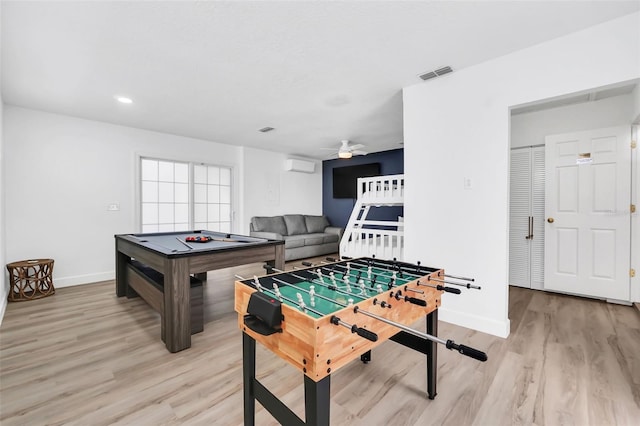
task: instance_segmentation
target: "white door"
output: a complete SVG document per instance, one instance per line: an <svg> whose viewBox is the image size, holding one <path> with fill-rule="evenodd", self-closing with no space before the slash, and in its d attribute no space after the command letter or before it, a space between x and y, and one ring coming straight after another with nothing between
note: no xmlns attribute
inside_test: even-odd
<svg viewBox="0 0 640 426"><path fill-rule="evenodd" d="M544 163L545 155L544 146L512 149L511 154L510 181L510 234L509 263L509 284L521 287L537 289L543 289L544 267L544 210L545 206L544 195L545 170Z"/></svg>
<svg viewBox="0 0 640 426"><path fill-rule="evenodd" d="M546 169L545 278L544 285L545 289L608 299L629 301L631 157L630 127L618 127L551 136L546 137L545 157Z"/></svg>

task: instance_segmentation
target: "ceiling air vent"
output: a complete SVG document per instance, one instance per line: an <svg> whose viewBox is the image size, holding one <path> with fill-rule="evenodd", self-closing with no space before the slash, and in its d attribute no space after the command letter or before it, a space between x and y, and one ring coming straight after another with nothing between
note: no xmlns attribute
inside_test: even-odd
<svg viewBox="0 0 640 426"><path fill-rule="evenodd" d="M264 133L269 132L275 129L272 127L265 127L260 129L259 128L259 132L263 132Z"/></svg>
<svg viewBox="0 0 640 426"><path fill-rule="evenodd" d="M444 75L450 73L454 70L449 66L445 66L435 70L424 73L418 76L423 80L427 80Z"/></svg>
<svg viewBox="0 0 640 426"><path fill-rule="evenodd" d="M434 73L438 75L439 76L449 73L453 71L451 67L449 66L445 66L434 71Z"/></svg>
<svg viewBox="0 0 640 426"><path fill-rule="evenodd" d="M421 75L419 75L419 78L423 79L421 80L426 80L437 77L437 73L436 75L435 72L431 71Z"/></svg>

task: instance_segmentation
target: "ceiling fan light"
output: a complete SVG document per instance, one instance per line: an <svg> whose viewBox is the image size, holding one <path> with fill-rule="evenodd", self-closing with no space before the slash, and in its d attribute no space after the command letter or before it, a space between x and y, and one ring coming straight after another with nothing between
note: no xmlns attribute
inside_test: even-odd
<svg viewBox="0 0 640 426"><path fill-rule="evenodd" d="M342 159L348 159L352 158L352 153L349 151L341 151L338 153L338 157Z"/></svg>

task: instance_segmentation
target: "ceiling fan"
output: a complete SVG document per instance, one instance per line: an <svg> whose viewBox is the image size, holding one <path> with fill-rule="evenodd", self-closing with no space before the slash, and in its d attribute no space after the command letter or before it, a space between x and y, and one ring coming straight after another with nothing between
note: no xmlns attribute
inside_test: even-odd
<svg viewBox="0 0 640 426"><path fill-rule="evenodd" d="M360 150L366 146L364 144L358 144L350 145L349 140L342 140L341 145L338 150L337 153L338 158L344 159L348 159L355 155L367 155L367 152Z"/></svg>

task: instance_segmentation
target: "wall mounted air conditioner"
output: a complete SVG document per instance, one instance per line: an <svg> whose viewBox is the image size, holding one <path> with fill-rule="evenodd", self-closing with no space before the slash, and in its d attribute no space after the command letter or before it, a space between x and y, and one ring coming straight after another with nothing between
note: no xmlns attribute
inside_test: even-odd
<svg viewBox="0 0 640 426"><path fill-rule="evenodd" d="M287 159L285 162L285 171L291 171L309 173L315 173L315 164L314 162L296 159Z"/></svg>

